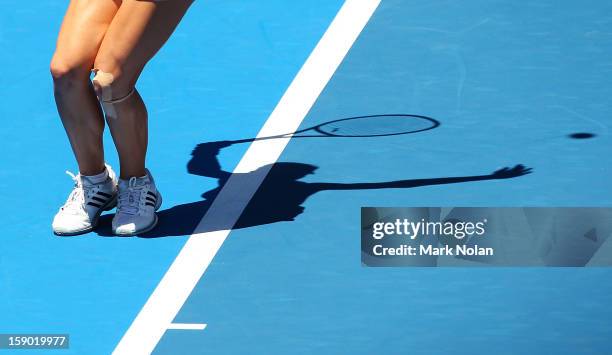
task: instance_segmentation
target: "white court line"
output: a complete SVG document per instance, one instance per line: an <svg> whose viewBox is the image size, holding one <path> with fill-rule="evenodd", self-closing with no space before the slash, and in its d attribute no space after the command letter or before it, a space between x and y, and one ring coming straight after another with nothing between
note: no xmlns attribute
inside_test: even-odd
<svg viewBox="0 0 612 355"><path fill-rule="evenodd" d="M168 327L167 329L170 330L170 329L177 330L204 330L207 326L207 324L193 323L171 323Z"/></svg>
<svg viewBox="0 0 612 355"><path fill-rule="evenodd" d="M280 138L269 140L254 141L250 146L235 169L234 173L256 172L249 174L249 179L241 179L239 174L235 174L230 177L162 279L114 350L113 354L126 354L131 355L150 354L172 322L227 237L238 218L267 174L271 166L280 156L290 138ZM346 0L327 30L292 82L256 137L274 136L296 131L322 91L329 81L382 0Z"/></svg>

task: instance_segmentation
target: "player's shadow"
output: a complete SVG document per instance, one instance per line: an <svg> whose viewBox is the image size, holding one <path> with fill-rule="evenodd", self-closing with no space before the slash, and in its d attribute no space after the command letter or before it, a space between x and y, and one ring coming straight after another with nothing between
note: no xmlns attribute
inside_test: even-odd
<svg viewBox="0 0 612 355"><path fill-rule="evenodd" d="M405 188L476 181L513 178L530 173L530 169L520 165L510 168L504 168L490 174L469 176L359 183L312 183L301 181L305 176L316 173L317 166L296 162L278 162L271 167L267 166L248 173L231 173L223 170L218 160L218 156L221 150L235 143L231 141L201 143L193 150L191 159L187 165L187 169L190 174L217 179L218 187L202 194L203 200L179 205L158 212L159 222L157 227L152 231L142 234L141 237L151 238L188 235L192 234L218 194L231 176L234 191L220 208L218 215L211 224L200 226L196 232L207 232L215 230L244 228L285 221L292 221L304 211L303 203L311 196L321 191L338 190L350 190L400 188ZM224 220L225 215L230 215L233 208L240 205L239 200L244 198L241 189L259 178L270 168L267 175L235 225L228 225L232 222ZM108 236L112 235L110 229L110 220L113 215L106 215L101 218L98 234Z"/></svg>

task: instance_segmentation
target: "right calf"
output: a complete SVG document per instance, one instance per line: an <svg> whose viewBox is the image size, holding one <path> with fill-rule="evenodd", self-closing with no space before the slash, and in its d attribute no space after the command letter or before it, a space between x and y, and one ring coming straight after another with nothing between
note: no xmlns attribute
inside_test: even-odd
<svg viewBox="0 0 612 355"><path fill-rule="evenodd" d="M102 142L102 138L104 127L104 122L101 110L89 78L90 72L90 67L79 63L72 63L56 55L52 60L50 68L54 84L54 91L57 108L79 166L79 171L84 175L94 175L104 170L104 158Z"/></svg>

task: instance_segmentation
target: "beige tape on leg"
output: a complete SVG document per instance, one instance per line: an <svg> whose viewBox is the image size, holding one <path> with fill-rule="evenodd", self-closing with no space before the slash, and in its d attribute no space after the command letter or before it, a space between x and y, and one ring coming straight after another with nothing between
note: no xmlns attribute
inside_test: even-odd
<svg viewBox="0 0 612 355"><path fill-rule="evenodd" d="M114 98L112 87L114 81L114 77L111 73L107 73L98 69L94 69L93 71L95 75L92 81L98 88L97 92L99 101L101 102L103 109L107 117L115 119L117 118L117 113L115 105L127 100L135 91L134 87L130 92L124 96L119 98Z"/></svg>

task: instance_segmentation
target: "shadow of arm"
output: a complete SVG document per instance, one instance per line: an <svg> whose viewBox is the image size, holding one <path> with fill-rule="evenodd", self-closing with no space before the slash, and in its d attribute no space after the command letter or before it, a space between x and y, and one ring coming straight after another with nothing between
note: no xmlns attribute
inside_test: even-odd
<svg viewBox="0 0 612 355"><path fill-rule="evenodd" d="M210 142L198 144L192 153L192 157L187 165L187 169L190 174L220 179L227 179L231 173L224 171L221 167L218 157L221 150L232 145L232 141L219 141L217 142Z"/></svg>
<svg viewBox="0 0 612 355"><path fill-rule="evenodd" d="M316 189L320 191L325 190L350 190L373 189L398 188L410 188L433 185L451 184L486 180L507 179L529 174L532 169L526 168L522 165L518 165L512 168L505 168L498 170L492 174L484 175L438 178L422 179L402 180L386 182L370 183L350 183L346 184L338 183L323 183L313 184Z"/></svg>

